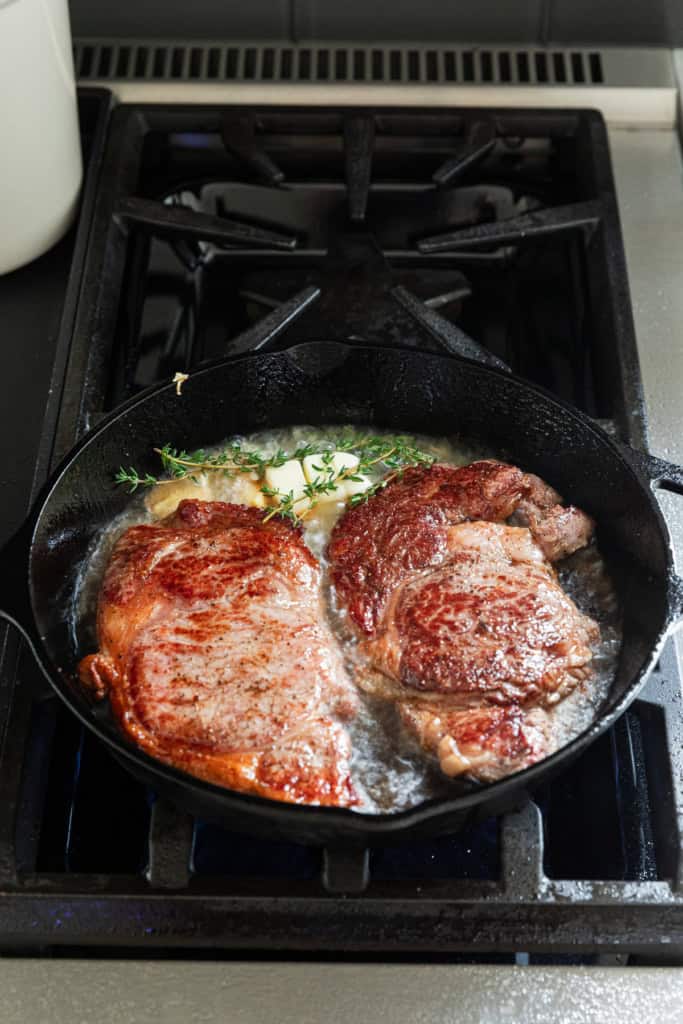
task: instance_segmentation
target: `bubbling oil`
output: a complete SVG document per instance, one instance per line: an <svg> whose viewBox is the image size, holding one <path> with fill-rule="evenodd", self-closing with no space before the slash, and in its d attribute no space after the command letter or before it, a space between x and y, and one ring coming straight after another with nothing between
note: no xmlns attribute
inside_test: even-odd
<svg viewBox="0 0 683 1024"><path fill-rule="evenodd" d="M366 813L386 813L407 809L427 800L472 787L466 780L447 780L432 762L402 730L394 706L359 690L360 706L356 718L348 726L353 747L352 774L361 802L356 810ZM553 709L550 748L556 751L587 728L594 720L612 685L621 643L620 620L617 599L604 562L594 543L558 566L561 584L580 609L599 623L601 636L593 648L593 675ZM141 492L98 539L96 547L84 561L72 617L79 650L95 648L95 619L97 596L112 549L119 536L131 526L154 521ZM354 636L336 602L334 588L330 585L326 550L332 528L346 507L343 502L328 501L316 507L303 521L303 538L321 564L325 601L332 630L343 651L352 678L363 670ZM268 456L280 451L291 452L304 443L333 443L342 436L391 436L394 432L343 426L299 426L270 429L227 439L226 444L237 443ZM459 438L409 435L409 442L440 461L457 467L482 458L501 458L501 454L473 446ZM201 497L225 502L240 501L241 479L211 472L207 474L208 494L203 491ZM377 479L383 474L379 469L373 478Z"/></svg>

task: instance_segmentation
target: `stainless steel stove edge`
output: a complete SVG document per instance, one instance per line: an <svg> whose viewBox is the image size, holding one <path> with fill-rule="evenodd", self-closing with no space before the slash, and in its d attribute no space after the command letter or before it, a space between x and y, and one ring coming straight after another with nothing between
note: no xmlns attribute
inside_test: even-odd
<svg viewBox="0 0 683 1024"><path fill-rule="evenodd" d="M276 1021L280 1024L338 1024L356 1019L374 1024L389 1019L395 1024L467 1021L471 1024L637 1024L652 1019L655 1006L658 1024L678 1024L683 1000L683 969L664 971L658 968L451 965L209 962L201 963L22 959L0 962L4 1024L98 1020L102 1024L162 1020L167 1024L210 1024L221 1021L248 1024Z"/></svg>
<svg viewBox="0 0 683 1024"><path fill-rule="evenodd" d="M82 38L75 39L75 62L80 84L103 86L112 90L119 102L289 105L462 106L589 108L600 110L609 125L673 128L676 118L676 84L671 51L653 48L497 46L447 41L437 43L361 43L350 41L307 41L298 46L275 40Z"/></svg>

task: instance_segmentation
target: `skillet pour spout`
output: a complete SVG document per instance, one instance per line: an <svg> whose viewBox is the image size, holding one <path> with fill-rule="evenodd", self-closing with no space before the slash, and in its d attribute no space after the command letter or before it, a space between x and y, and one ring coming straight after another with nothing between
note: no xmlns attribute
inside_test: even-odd
<svg viewBox="0 0 683 1024"><path fill-rule="evenodd" d="M327 341L216 362L192 373L178 396L173 383L152 388L116 410L83 438L53 474L25 525L0 552L0 617L21 630L56 693L127 769L166 798L197 815L242 831L322 845L371 845L456 831L474 820L504 812L569 763L614 722L637 695L654 665L663 641L683 612L683 581L675 574L671 542L653 490L662 487L683 495L683 469L615 442L590 418L541 389L502 369L450 354L438 355L414 348L382 348ZM598 525L598 543L616 583L624 623L622 652L610 693L592 725L555 754L514 775L466 791L454 787L450 794L400 812L373 815L345 809L284 804L214 786L153 759L125 739L105 705L96 706L76 681L75 667L87 649L86 626L76 611L81 568L101 533L131 500L112 480L122 462L149 473L157 469L153 449L163 442L189 450L221 443L228 436L297 423L374 425L396 431L461 436L541 476L569 500L593 515Z"/></svg>

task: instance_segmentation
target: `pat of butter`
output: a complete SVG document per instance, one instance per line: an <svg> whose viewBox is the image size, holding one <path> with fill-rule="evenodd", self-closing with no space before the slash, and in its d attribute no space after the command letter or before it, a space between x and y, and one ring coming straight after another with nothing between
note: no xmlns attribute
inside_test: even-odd
<svg viewBox="0 0 683 1024"><path fill-rule="evenodd" d="M304 474L309 482L330 480L334 481L342 473L346 471L353 473L359 465L359 457L348 452L334 452L331 458L323 462L323 455L314 455L306 456L303 461ZM343 479L338 482L335 489L316 497L318 503L344 500L356 494L361 493L371 486L371 481L366 476L362 476L360 480Z"/></svg>
<svg viewBox="0 0 683 1024"><path fill-rule="evenodd" d="M276 467L268 467L265 471L265 482L268 487L274 489L282 496L286 496L292 493L295 500L303 496L307 481L301 463L297 460L288 460L283 465Z"/></svg>
<svg viewBox="0 0 683 1024"><path fill-rule="evenodd" d="M204 501L211 500L211 490L205 475L199 475L196 482L187 477L168 483L159 484L152 488L146 497L145 502L148 509L155 518L162 519L172 514L176 509L180 501L186 499L194 499Z"/></svg>
<svg viewBox="0 0 683 1024"><path fill-rule="evenodd" d="M366 475L360 474L358 480L345 480L342 485L344 487L345 497L349 498L355 495L363 493L372 486L372 480L368 477Z"/></svg>
<svg viewBox="0 0 683 1024"><path fill-rule="evenodd" d="M359 458L351 453L345 452L333 452L331 456L319 454L306 456L303 461L303 469L308 482L313 482L317 479L323 481L327 479L333 479L346 470L355 470L359 463Z"/></svg>

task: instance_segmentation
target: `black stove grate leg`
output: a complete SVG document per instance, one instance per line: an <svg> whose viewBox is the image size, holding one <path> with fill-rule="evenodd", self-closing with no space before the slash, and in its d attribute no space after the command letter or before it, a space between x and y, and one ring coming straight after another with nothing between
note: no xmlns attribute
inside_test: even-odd
<svg viewBox="0 0 683 1024"><path fill-rule="evenodd" d="M496 144L496 127L492 119L480 119L472 122L469 126L463 148L453 157L447 160L439 166L432 176L432 180L439 187L445 187L452 183L465 172L485 159Z"/></svg>
<svg viewBox="0 0 683 1024"><path fill-rule="evenodd" d="M486 223L426 237L417 242L418 251L425 254L470 250L481 246L506 245L567 231L581 229L592 234L599 225L601 217L601 209L599 201L589 201L537 210L500 221Z"/></svg>
<svg viewBox="0 0 683 1024"><path fill-rule="evenodd" d="M473 360L479 363L505 370L509 369L507 365L469 336L451 321L443 317L432 308L422 302L404 287L399 285L392 289L391 294L405 310L409 312L422 327L450 354Z"/></svg>
<svg viewBox="0 0 683 1024"><path fill-rule="evenodd" d="M229 343L227 354L231 357L266 351L282 332L296 320L320 295L320 289L314 286L309 286L278 307Z"/></svg>
<svg viewBox="0 0 683 1024"><path fill-rule="evenodd" d="M270 185L276 186L285 180L285 174L257 142L254 118L249 114L234 116L228 116L223 119L221 127L221 136L225 148L251 171L257 179L264 181Z"/></svg>
<svg viewBox="0 0 683 1024"><path fill-rule="evenodd" d="M360 222L365 219L372 172L372 164L375 134L375 125L372 116L348 116L344 122L344 142L349 215L352 221Z"/></svg>
<svg viewBox="0 0 683 1024"><path fill-rule="evenodd" d="M125 224L129 224L152 233L158 237L187 241L192 239L226 245L291 251L298 245L296 236L256 226L236 219L201 212L179 205L172 205L155 200L130 196L119 199L114 209L114 217Z"/></svg>

